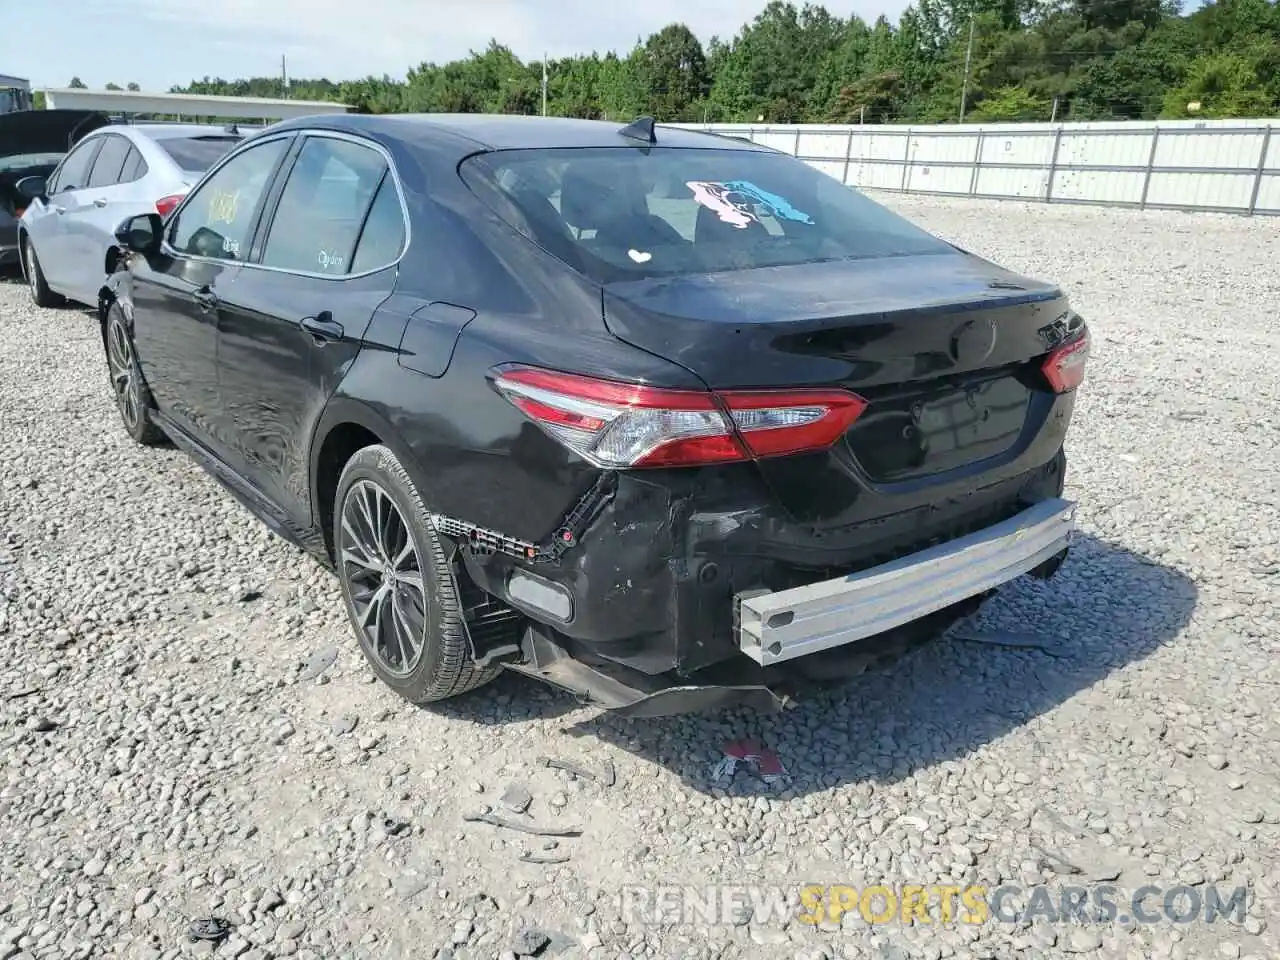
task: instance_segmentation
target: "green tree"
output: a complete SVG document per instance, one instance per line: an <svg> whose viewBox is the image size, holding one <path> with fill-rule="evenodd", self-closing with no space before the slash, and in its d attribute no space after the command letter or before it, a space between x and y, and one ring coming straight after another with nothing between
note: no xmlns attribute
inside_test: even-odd
<svg viewBox="0 0 1280 960"><path fill-rule="evenodd" d="M599 94L601 67L600 59L594 55L584 57L566 58L549 65L549 112L556 115L588 119L600 119L602 115Z"/></svg>
<svg viewBox="0 0 1280 960"><path fill-rule="evenodd" d="M967 115L966 119L975 122L1043 122L1049 119L1052 105L1050 101L1035 95L1020 87L1002 87L987 93L974 110Z"/></svg>
<svg viewBox="0 0 1280 960"><path fill-rule="evenodd" d="M638 78L647 93L646 110L657 119L671 121L693 119L690 115L692 108L703 99L710 87L706 59L701 43L684 24L671 24L649 37L641 49L637 62Z"/></svg>
<svg viewBox="0 0 1280 960"><path fill-rule="evenodd" d="M1200 116L1210 118L1266 116L1274 105L1258 75L1253 62L1246 56L1230 53L1214 53L1199 58L1191 64L1186 82L1166 93L1162 115L1168 117Z"/></svg>
<svg viewBox="0 0 1280 960"><path fill-rule="evenodd" d="M765 122L955 122L964 87L968 120L1133 119L1172 116L1273 115L1280 106L1280 5L1274 0L1216 0L1182 16L1176 0L914 0L894 23L882 16L870 24L856 17L841 19L819 4L771 0L756 17L725 38L712 38L705 48L683 23L668 24L627 51L586 52L548 63L548 111L557 115L627 121L647 112L662 120ZM495 42L450 63L419 63L400 78L298 79L290 85L295 98L344 101L360 112L436 111L534 113L541 111L541 62L523 63L510 49ZM204 77L175 92L271 97L279 94L279 77L229 79ZM974 41L965 82L970 23Z"/></svg>
<svg viewBox="0 0 1280 960"><path fill-rule="evenodd" d="M628 122L643 113L648 99L643 80L643 50L638 44L629 56L623 59L612 53L606 55L600 62L597 87L601 118Z"/></svg>

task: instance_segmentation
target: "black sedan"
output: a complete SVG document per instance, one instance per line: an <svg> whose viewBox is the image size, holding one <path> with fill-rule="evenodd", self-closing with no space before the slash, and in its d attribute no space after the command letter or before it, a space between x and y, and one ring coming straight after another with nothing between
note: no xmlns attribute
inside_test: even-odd
<svg viewBox="0 0 1280 960"><path fill-rule="evenodd" d="M659 126L517 116L326 116L285 122L251 137L213 168L169 216L143 215L120 225L121 264L101 291L100 316L111 381L126 430L144 445L169 439L191 454L267 525L335 569L359 644L377 676L409 701L432 702L479 686L505 667L543 679L621 712L659 715L739 700L777 707L798 689L796 677L832 674L913 643L1023 572L1049 577L1067 555L1075 508L1063 498L1063 445L1090 344L1086 327L1056 286L1024 278L946 243L803 162L748 142Z"/></svg>

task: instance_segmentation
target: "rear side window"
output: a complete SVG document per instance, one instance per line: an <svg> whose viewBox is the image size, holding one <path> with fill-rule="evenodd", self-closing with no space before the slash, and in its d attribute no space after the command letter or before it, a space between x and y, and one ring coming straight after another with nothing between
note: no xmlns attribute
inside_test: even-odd
<svg viewBox="0 0 1280 960"><path fill-rule="evenodd" d="M337 276L350 272L355 247L372 202L388 169L382 154L372 148L337 138L310 137L300 151L281 194L263 252L262 264L283 269Z"/></svg>
<svg viewBox="0 0 1280 960"><path fill-rule="evenodd" d="M798 160L781 154L749 150L610 147L606 148L501 151L478 155L463 163L461 175L474 192L510 224L597 282L727 271L825 261L918 255L949 250L948 245L863 195Z"/></svg>
<svg viewBox="0 0 1280 960"><path fill-rule="evenodd" d="M351 269L351 273L362 273L392 264L399 258L405 243L405 221L398 193L389 170L379 187L359 238Z"/></svg>
<svg viewBox="0 0 1280 960"><path fill-rule="evenodd" d="M49 187L50 194L67 190L79 189L87 185L91 165L104 138L95 137L78 145L67 155Z"/></svg>
<svg viewBox="0 0 1280 960"><path fill-rule="evenodd" d="M124 164L132 147L129 141L119 136L107 135L95 161L87 183L91 187L102 187L114 185L120 182L120 175Z"/></svg>
<svg viewBox="0 0 1280 960"><path fill-rule="evenodd" d="M194 173L204 173L234 148L244 138L228 135L211 135L207 136L157 139L156 144L184 171Z"/></svg>
<svg viewBox="0 0 1280 960"><path fill-rule="evenodd" d="M132 183L144 177L148 171L146 161L135 147L131 147L129 154L125 161L120 177L120 183Z"/></svg>

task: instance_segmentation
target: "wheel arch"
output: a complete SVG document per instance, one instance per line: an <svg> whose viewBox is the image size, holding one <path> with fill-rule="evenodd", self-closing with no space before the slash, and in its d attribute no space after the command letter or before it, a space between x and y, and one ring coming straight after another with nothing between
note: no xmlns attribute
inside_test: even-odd
<svg viewBox="0 0 1280 960"><path fill-rule="evenodd" d="M110 310L113 305L118 303L124 316L126 326L132 335L133 329L133 319L132 302L128 292L114 274L109 274L98 290L96 310L100 331L105 341L107 319Z"/></svg>
<svg viewBox="0 0 1280 960"><path fill-rule="evenodd" d="M332 562L333 556L333 537L332 522L334 499L342 469L356 451L372 444L381 444L391 450L409 475L424 503L431 507L431 497L424 473L389 421L368 405L345 397L334 397L329 403L314 432L310 452L310 490L313 519L323 537L325 550Z"/></svg>
<svg viewBox="0 0 1280 960"><path fill-rule="evenodd" d="M104 257L104 275L109 277L115 273L118 266L123 255L119 247L114 245L109 246Z"/></svg>
<svg viewBox="0 0 1280 960"><path fill-rule="evenodd" d="M109 286L104 284L98 291L97 302L97 316L100 328L105 338L106 321L110 308L117 298L115 293Z"/></svg>

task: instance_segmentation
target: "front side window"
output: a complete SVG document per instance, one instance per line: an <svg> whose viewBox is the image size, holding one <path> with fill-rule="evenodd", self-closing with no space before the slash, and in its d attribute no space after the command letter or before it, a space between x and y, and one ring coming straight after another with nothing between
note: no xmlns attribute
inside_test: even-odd
<svg viewBox="0 0 1280 960"><path fill-rule="evenodd" d="M803 162L781 154L753 150L609 147L601 148L500 151L477 155L461 165L462 177L474 192L515 228L597 282L781 266L822 261L916 255L947 251L949 246L903 218Z"/></svg>
<svg viewBox="0 0 1280 960"><path fill-rule="evenodd" d="M370 147L334 138L312 137L304 144L285 184L265 245L262 265L304 272L338 276L350 273L355 246L375 195L388 169L382 154Z"/></svg>
<svg viewBox="0 0 1280 960"><path fill-rule="evenodd" d="M257 145L232 158L197 188L177 213L170 228L169 243L179 253L236 261L245 259L249 254L250 234L261 201L272 173L290 142L286 137Z"/></svg>
<svg viewBox="0 0 1280 960"><path fill-rule="evenodd" d="M131 149L130 142L120 136L108 135L103 137L103 144L96 158L87 182L88 187L104 187L114 185L120 182L120 174Z"/></svg>
<svg viewBox="0 0 1280 960"><path fill-rule="evenodd" d="M79 189L87 185L90 169L104 137L95 137L78 145L67 155L48 188L50 195L62 191Z"/></svg>

